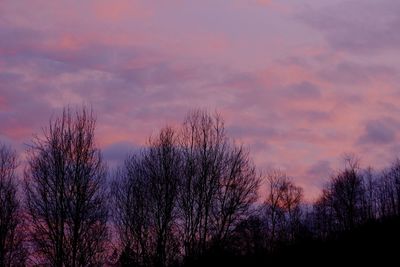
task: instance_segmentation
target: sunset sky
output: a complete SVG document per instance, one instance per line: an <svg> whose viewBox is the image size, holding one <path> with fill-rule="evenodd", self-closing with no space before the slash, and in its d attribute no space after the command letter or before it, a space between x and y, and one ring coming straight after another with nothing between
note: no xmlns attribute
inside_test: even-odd
<svg viewBox="0 0 400 267"><path fill-rule="evenodd" d="M111 167L121 161L128 152L145 145L147 138L166 124L177 125L192 108L202 108L222 113L229 136L248 147L259 169L280 168L286 171L296 183L304 187L307 197L313 198L332 173L341 166L341 156L347 152L356 153L361 159L362 166L374 165L377 169L387 165L400 153L400 74L400 0L236 0L104 1L1 0L0 5L0 141L10 144L22 155L33 135L47 125L50 117L58 115L65 105L91 105L97 115L97 141Z"/></svg>

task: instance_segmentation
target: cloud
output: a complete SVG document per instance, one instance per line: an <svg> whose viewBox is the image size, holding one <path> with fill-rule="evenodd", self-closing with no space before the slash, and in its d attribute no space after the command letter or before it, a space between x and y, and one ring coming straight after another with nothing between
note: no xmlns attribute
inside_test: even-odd
<svg viewBox="0 0 400 267"><path fill-rule="evenodd" d="M332 118L332 114L328 112L315 110L293 110L289 112L288 112L292 117L300 119L308 120L315 123L316 122L321 121L325 122L330 120Z"/></svg>
<svg viewBox="0 0 400 267"><path fill-rule="evenodd" d="M399 129L399 123L392 119L383 118L385 119L367 121L364 128L364 133L359 137L358 142L360 144L370 144L381 145L393 143L396 139L396 130Z"/></svg>
<svg viewBox="0 0 400 267"><path fill-rule="evenodd" d="M365 65L361 65L357 63L351 62L341 62L341 63L331 66L320 71L319 72L320 78L324 79L333 83L350 84L367 84L371 81L376 80L385 80L396 75L397 71L391 67L380 65L373 64Z"/></svg>
<svg viewBox="0 0 400 267"><path fill-rule="evenodd" d="M322 181L327 178L331 175L333 171L330 161L326 160L320 160L313 164L307 169L306 174L310 176L314 180L314 184L318 184L319 186L323 186Z"/></svg>
<svg viewBox="0 0 400 267"><path fill-rule="evenodd" d="M319 160L319 161L313 164L307 169L306 173L311 176L315 178L325 178L329 176L332 171L331 165L330 161L326 160Z"/></svg>
<svg viewBox="0 0 400 267"><path fill-rule="evenodd" d="M96 0L98 1L91 1L90 3L92 6L95 14L98 18L102 20L119 21L128 18L133 17L142 19L151 16L151 11L138 1L132 0L113 1L112 3L108 1L102 1Z"/></svg>
<svg viewBox="0 0 400 267"><path fill-rule="evenodd" d="M102 153L104 157L104 160L108 163L110 167L115 167L123 163L126 158L126 157L132 153L139 151L141 147L133 143L126 141L122 141L124 142L117 142L107 146L102 149Z"/></svg>
<svg viewBox="0 0 400 267"><path fill-rule="evenodd" d="M256 0L256 4L257 3L261 5L270 5L272 2L272 0Z"/></svg>
<svg viewBox="0 0 400 267"><path fill-rule="evenodd" d="M396 27L398 1L383 0L378 4L369 0L333 1L301 0L295 2L260 1L269 5L261 9L257 1L199 1L194 4L178 1L154 4L150 1L88 1L79 4L69 1L60 2L40 0L40 5L8 0L0 2L0 138L16 144L28 142L33 133L41 134L41 127L47 127L50 116L58 116L64 105L79 106L84 103L92 106L97 115L96 140L110 164L117 164L127 152L141 146L165 124L175 125L181 122L186 113L193 108L203 108L220 112L225 120L228 134L244 145L249 145L259 167L284 166L306 186L317 184L325 167L335 168L334 159L348 149L361 153L386 145L378 155L392 153L385 150L396 140L398 127L385 118L395 118L399 99L397 71L400 67L396 53L389 52L398 48ZM311 2L309 11L303 11L301 21L293 19L293 11ZM369 152L366 162L375 164L381 157ZM373 56L376 51L385 51L389 54ZM311 162L319 163L310 167ZM316 175L319 167L321 175Z"/></svg>
<svg viewBox="0 0 400 267"><path fill-rule="evenodd" d="M303 81L303 82L296 84L294 84L286 88L285 88L281 91L281 95L289 98L298 99L316 99L320 98L321 94L320 89L315 85L314 84L307 81Z"/></svg>
<svg viewBox="0 0 400 267"><path fill-rule="evenodd" d="M383 0L379 1L369 0L352 0L348 1L333 2L329 5L316 8L309 8L300 15L301 20L313 28L321 32L331 47L335 49L341 50L353 53L370 53L379 52L388 49L398 50L400 46L400 32L397 30L400 26L400 20L398 15L400 11L400 2L396 0Z"/></svg>
<svg viewBox="0 0 400 267"><path fill-rule="evenodd" d="M235 137L241 138L245 137L262 138L268 139L272 137L277 137L281 135L281 133L276 128L265 126L259 126L261 127L253 126L239 126L235 125L237 126L228 126L227 128L227 132L231 135Z"/></svg>

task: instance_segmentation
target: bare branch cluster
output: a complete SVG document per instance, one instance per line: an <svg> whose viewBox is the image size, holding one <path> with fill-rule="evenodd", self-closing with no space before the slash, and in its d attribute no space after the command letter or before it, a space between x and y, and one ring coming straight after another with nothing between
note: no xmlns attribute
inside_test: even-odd
<svg viewBox="0 0 400 267"><path fill-rule="evenodd" d="M226 136L222 119L218 115L212 116L202 111L193 111L186 119L179 131L169 127L163 128L157 138L150 139L148 148L135 155L130 156L116 174L116 178L113 184L113 193L116 213L115 217L124 249L124 262L130 257L132 263L143 265L167 266L180 261L183 257L186 263L195 260L212 246L222 246L229 238L239 221L247 215L250 207L257 199L257 193L260 179L247 151L243 147L234 145Z"/></svg>
<svg viewBox="0 0 400 267"><path fill-rule="evenodd" d="M91 113L85 108L74 115L69 109L65 109L61 117L51 121L44 138L35 140L29 151L28 166L25 172L25 187L27 211L29 215L32 244L34 248L33 260L39 263L54 266L95 266L103 262L104 244L108 237L107 224L108 209L106 203L106 194L104 186L106 171L100 152L95 146L94 139L95 121Z"/></svg>

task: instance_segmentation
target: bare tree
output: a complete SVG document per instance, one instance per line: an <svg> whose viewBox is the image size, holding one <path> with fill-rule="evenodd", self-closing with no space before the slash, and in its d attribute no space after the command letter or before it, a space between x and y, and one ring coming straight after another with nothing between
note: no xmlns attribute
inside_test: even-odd
<svg viewBox="0 0 400 267"><path fill-rule="evenodd" d="M106 202L106 194L104 186L106 171L100 152L96 147L94 141L95 120L92 114L85 108L73 115L69 109L65 109L61 117L51 122L49 128L44 131L44 138L36 138L28 151L28 167L25 172L26 203L31 223L32 239L35 250L34 259L41 263L56 266L97 266L103 263L105 245L108 235L106 223L108 214Z"/></svg>
<svg viewBox="0 0 400 267"><path fill-rule="evenodd" d="M283 189L284 192L283 197L283 205L286 216L285 215L286 225L286 230L287 240L290 242L294 242L298 233L300 232L300 229L302 217L302 211L301 206L303 199L303 189L300 187L293 184L290 180Z"/></svg>
<svg viewBox="0 0 400 267"><path fill-rule="evenodd" d="M142 162L143 158L142 154L129 156L125 161L125 164L116 172L114 180L112 184L113 210L113 218L117 227L122 249L122 253L119 260L122 266L149 266L152 249L154 243L151 236L151 228L150 199L148 187L148 181L144 171Z"/></svg>
<svg viewBox="0 0 400 267"><path fill-rule="evenodd" d="M350 163L346 168L337 175L332 178L330 188L332 196L332 203L337 221L343 230L348 230L353 229L355 225L363 221L364 217L363 203L364 199L364 190L363 179L357 165Z"/></svg>
<svg viewBox="0 0 400 267"><path fill-rule="evenodd" d="M155 256L155 266L165 266L172 262L179 253L174 234L178 191L178 185L181 173L181 159L176 140L177 137L173 128L167 127L162 129L157 139L150 139L150 146L144 157L143 161L145 173L149 183L150 210L154 226L155 244L156 249Z"/></svg>
<svg viewBox="0 0 400 267"><path fill-rule="evenodd" d="M281 231L284 218L284 212L282 203L283 201L283 192L282 188L284 187L287 180L286 174L278 170L271 170L267 175L267 196L264 203L265 209L266 222L267 234L268 239L269 247L272 250L279 237Z"/></svg>
<svg viewBox="0 0 400 267"><path fill-rule="evenodd" d="M369 167L363 171L362 175L363 179L364 192L365 196L361 199L365 202L363 204L363 208L367 220L373 220L378 218L379 216L378 188L379 186L378 176L371 166Z"/></svg>
<svg viewBox="0 0 400 267"><path fill-rule="evenodd" d="M22 226L23 228L22 213L20 207L20 202L17 196L16 170L17 166L17 160L16 153L8 147L6 145L0 144L0 266L21 266L25 264L27 253L23 245Z"/></svg>
<svg viewBox="0 0 400 267"><path fill-rule="evenodd" d="M118 226L125 259L129 254L135 264L146 265L167 266L179 260L183 254L186 261L197 258L210 248L211 243L221 246L233 232L240 220L248 216L248 210L256 200L260 177L257 173L247 151L242 146L237 146L226 137L222 120L218 115L212 116L202 111L193 111L186 119L178 135L171 127L163 128L157 138L150 138L149 147L130 157L119 171L113 184L112 189L116 215L116 225Z"/></svg>
<svg viewBox="0 0 400 267"><path fill-rule="evenodd" d="M149 140L149 148L142 151L139 155L130 157L126 162L124 167L119 172L113 184L113 195L115 200L117 224L120 230L120 235L123 246L131 251L132 261L137 264L144 265L166 266L172 263L180 252L174 232L177 204L178 186L181 170L181 164L179 150L176 144L176 133L171 127L163 128L158 137Z"/></svg>
<svg viewBox="0 0 400 267"><path fill-rule="evenodd" d="M257 198L257 193L260 180L253 165L244 149L233 144L225 134L224 122L219 115L211 115L204 111L196 110L188 114L183 124L179 143L182 152L183 170L179 193L179 219L183 240L186 261L190 261L204 253L209 247L211 240L216 244L224 241Z"/></svg>
<svg viewBox="0 0 400 267"><path fill-rule="evenodd" d="M277 244L281 242L290 242L294 240L297 232L298 232L301 221L301 210L300 206L303 195L303 189L295 185L294 185L290 178L283 172L278 170L271 170L267 176L267 196L264 203L267 226L267 235L269 242L269 249L274 250Z"/></svg>
<svg viewBox="0 0 400 267"><path fill-rule="evenodd" d="M311 216L312 230L315 235L319 238L324 240L329 237L332 232L336 231L336 226L337 224L332 202L332 195L330 191L326 188L322 190L322 193L318 200L314 203Z"/></svg>
<svg viewBox="0 0 400 267"><path fill-rule="evenodd" d="M222 119L218 116L213 117L203 111L197 110L192 112L187 116L183 125L180 140L180 147L182 148L183 166L183 176L180 184L179 207L182 234L186 260L191 260L203 253L206 249L211 236L210 228L213 199L217 192L220 175L224 164L224 156L227 146L227 142Z"/></svg>
<svg viewBox="0 0 400 267"><path fill-rule="evenodd" d="M369 206L374 200L372 199L368 200L370 194L373 199L372 192L367 191L372 189L372 179L370 185L365 183L372 177L364 178L363 174L359 166L359 162L357 158L352 155L345 157L345 168L332 177L330 181L324 189L322 195L314 206L315 219L319 229L315 230L322 236L326 237L330 234L342 231L351 230L357 225L364 222L368 219Z"/></svg>
<svg viewBox="0 0 400 267"><path fill-rule="evenodd" d="M391 216L400 215L400 160L396 159L389 168L383 170L381 177L381 193L380 204L383 217L384 216Z"/></svg>
<svg viewBox="0 0 400 267"><path fill-rule="evenodd" d="M213 223L213 242L217 245L221 246L231 234L239 222L249 216L249 210L251 206L258 198L257 194L261 179L260 175L258 175L254 165L249 158L249 153L240 146L231 146L227 148L227 152L224 156L225 161L219 179L218 187L213 205L213 211L212 215Z"/></svg>

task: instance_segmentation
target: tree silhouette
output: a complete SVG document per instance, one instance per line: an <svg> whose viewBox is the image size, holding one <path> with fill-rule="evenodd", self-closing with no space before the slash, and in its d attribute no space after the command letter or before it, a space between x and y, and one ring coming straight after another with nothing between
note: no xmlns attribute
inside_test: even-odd
<svg viewBox="0 0 400 267"><path fill-rule="evenodd" d="M145 173L149 183L149 191L151 215L154 222L156 256L155 257L155 266L165 266L173 261L179 252L173 232L175 224L178 190L178 185L181 173L181 160L179 151L176 145L176 134L172 128L167 127L162 129L157 139L150 139L148 153L145 154L143 161Z"/></svg>
<svg viewBox="0 0 400 267"><path fill-rule="evenodd" d="M270 250L274 250L277 244L278 243L294 241L296 235L300 228L302 212L300 206L302 201L303 193L302 188L296 186L284 172L277 170L271 170L267 176L267 195L264 203L266 227L267 227L267 236Z"/></svg>
<svg viewBox="0 0 400 267"><path fill-rule="evenodd" d="M365 194L363 200L364 200L363 207L365 214L365 220L373 220L377 219L380 215L379 214L379 208L378 193L379 183L378 176L372 167L367 167L362 174L363 179L364 193Z"/></svg>
<svg viewBox="0 0 400 267"><path fill-rule="evenodd" d="M213 225L213 239L214 245L224 246L237 225L241 220L246 218L250 215L249 212L251 206L258 198L257 194L261 178L258 174L254 166L249 157L249 153L242 146L228 147L225 156L223 170L220 177L213 207L212 215Z"/></svg>
<svg viewBox="0 0 400 267"><path fill-rule="evenodd" d="M91 112L84 108L73 115L69 109L65 109L61 117L51 122L42 139L36 137L29 150L28 167L25 173L26 205L30 220L33 244L35 253L32 259L41 264L56 266L98 266L104 261L105 245L108 235L106 223L108 214L106 202L106 194L104 186L106 171L100 152L96 147L94 141L95 120Z"/></svg>
<svg viewBox="0 0 400 267"><path fill-rule="evenodd" d="M147 189L148 182L144 173L141 155L131 155L125 161L124 166L118 169L115 175L115 178L112 184L113 208L113 219L118 229L119 238L123 249L122 253L120 257L120 262L122 266L141 266L150 265L151 247L153 245L151 237L151 222L149 206L149 193Z"/></svg>
<svg viewBox="0 0 400 267"><path fill-rule="evenodd" d="M145 265L168 266L183 259L188 264L202 255L209 249L224 246L240 221L248 216L248 211L257 198L257 194L260 178L247 152L243 147L234 145L225 135L222 119L218 116L214 117L203 111L194 111L188 115L179 132L169 127L163 128L156 138L150 138L148 148L130 156L118 171L112 186L116 224L118 228L125 261L130 254L132 264Z"/></svg>
<svg viewBox="0 0 400 267"><path fill-rule="evenodd" d="M337 221L343 230L348 230L353 229L355 225L359 223L364 219L363 201L364 195L363 178L359 171L358 163L348 160L346 168L336 176L333 177L331 183L331 192L333 200L333 208L334 208Z"/></svg>
<svg viewBox="0 0 400 267"><path fill-rule="evenodd" d="M23 245L23 237L22 233L23 229L22 213L20 205L20 202L17 197L17 189L16 176L15 172L17 167L17 157L15 152L5 145L0 144L0 266L23 266L26 260L27 252Z"/></svg>
<svg viewBox="0 0 400 267"><path fill-rule="evenodd" d="M210 238L211 234L210 229L213 198L217 192L219 175L223 165L223 161L225 150L227 145L224 131L223 122L219 116L212 117L205 112L198 110L192 112L187 116L183 125L180 140L184 162L183 173L180 190L179 203L180 218L182 223L181 229L182 233L186 260L189 261L204 253L207 247L207 242Z"/></svg>
<svg viewBox="0 0 400 267"><path fill-rule="evenodd" d="M260 178L257 174L248 154L243 148L232 143L226 135L223 120L218 114L213 116L202 110L193 110L186 118L182 126L179 145L182 151L183 171L179 193L179 218L180 228L183 238L183 244L185 255L185 262L188 264L206 252L211 245L220 246L232 232L238 222L247 212L252 203L256 202Z"/></svg>
<svg viewBox="0 0 400 267"><path fill-rule="evenodd" d="M372 199L368 199L369 193L368 194L365 177L359 166L358 159L352 156L345 158L345 168L332 177L329 183L324 189L321 197L317 201L314 206L315 219L316 221L315 225L321 229L317 230L317 231L321 232L322 236L327 236L331 233L336 232L352 230L356 226L366 221L368 217L368 203L375 201Z"/></svg>
<svg viewBox="0 0 400 267"><path fill-rule="evenodd" d="M396 159L387 169L383 170L381 178L380 189L380 197L379 202L381 209L382 215L387 216L400 216L400 160Z"/></svg>
<svg viewBox="0 0 400 267"><path fill-rule="evenodd" d="M146 265L165 266L174 261L179 252L176 239L172 232L176 226L175 221L178 184L181 171L181 164L179 151L176 145L176 134L172 128L167 127L162 129L158 137L149 140L149 148L144 150L138 155L129 157L126 161L124 167L117 172L112 191L115 202L117 223L121 240L126 252L131 251L131 261L139 265Z"/></svg>

